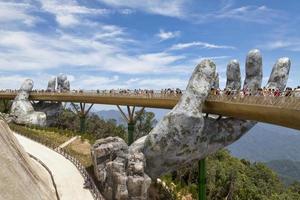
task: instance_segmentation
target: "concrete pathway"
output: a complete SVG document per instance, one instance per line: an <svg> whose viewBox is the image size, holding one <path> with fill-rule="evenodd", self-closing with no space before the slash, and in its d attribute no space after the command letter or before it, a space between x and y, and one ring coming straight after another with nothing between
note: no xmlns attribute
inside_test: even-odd
<svg viewBox="0 0 300 200"><path fill-rule="evenodd" d="M61 200L93 200L93 197L88 189L84 189L83 186L84 180L80 173L77 169L70 161L66 159L61 155L50 149L36 142L18 134L15 134L16 137L25 150L39 159L50 169L53 174L54 179L57 186L58 192Z"/></svg>

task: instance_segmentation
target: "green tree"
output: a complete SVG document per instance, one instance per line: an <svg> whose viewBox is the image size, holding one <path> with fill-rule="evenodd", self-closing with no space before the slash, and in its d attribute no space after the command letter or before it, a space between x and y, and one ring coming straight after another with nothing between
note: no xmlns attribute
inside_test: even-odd
<svg viewBox="0 0 300 200"><path fill-rule="evenodd" d="M261 163L251 163L243 159L241 160L231 156L228 150L221 150L207 158L207 199L212 200L226 199L227 200L280 200L284 199L289 200L293 200L300 199L300 184L296 182L287 188L284 185L279 179L277 174L265 165ZM197 178L198 176L197 163L189 166L185 166L181 169L163 178L165 180L170 184L170 182L175 183L176 187L175 192L178 194L192 193L194 200L197 196Z"/></svg>
<svg viewBox="0 0 300 200"><path fill-rule="evenodd" d="M97 139L104 138L110 136L117 136L123 138L126 142L126 134L125 127L122 125L116 125L116 121L114 120L110 120L106 121L100 118L98 115L92 113L87 116L86 121L86 134L90 134L93 138ZM80 120L78 115L74 113L71 109L64 109L59 115L57 119L55 126L59 127L57 128L68 129L74 131L79 132L80 128Z"/></svg>
<svg viewBox="0 0 300 200"><path fill-rule="evenodd" d="M155 118L155 114L152 112L148 112L144 110L142 110L136 112L136 121L134 135L134 140L136 140L141 137L147 135L153 128L157 122L157 121Z"/></svg>

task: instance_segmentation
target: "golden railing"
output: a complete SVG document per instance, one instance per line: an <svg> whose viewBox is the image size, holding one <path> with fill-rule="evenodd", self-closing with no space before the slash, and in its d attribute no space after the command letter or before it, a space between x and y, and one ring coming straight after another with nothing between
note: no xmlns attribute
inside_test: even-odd
<svg viewBox="0 0 300 200"><path fill-rule="evenodd" d="M300 98L292 96L281 96L277 97L271 96L251 96L229 95L210 95L205 102L203 109L203 112L213 114L225 116L258 121L275 124L300 130ZM84 92L68 92L62 93L40 92L31 92L29 99L35 101L47 101L70 102L92 103L97 104L120 105L124 105L155 108L172 109L178 101L181 95L179 94L166 94L158 92L138 94L131 92L126 93L110 92L104 92L86 91ZM0 92L0 99L6 99L11 100L15 98L17 92Z"/></svg>

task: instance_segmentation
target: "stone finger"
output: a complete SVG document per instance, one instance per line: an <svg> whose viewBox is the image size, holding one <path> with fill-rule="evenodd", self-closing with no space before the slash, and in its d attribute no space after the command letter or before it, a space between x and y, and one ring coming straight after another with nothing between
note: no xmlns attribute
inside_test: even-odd
<svg viewBox="0 0 300 200"><path fill-rule="evenodd" d="M226 89L233 90L240 90L241 88L241 81L240 66L239 62L235 59L233 60L232 60L228 63L227 67L226 76L227 74Z"/></svg>
<svg viewBox="0 0 300 200"><path fill-rule="evenodd" d="M247 56L246 61L246 75L243 88L252 91L257 91L261 86L263 73L262 72L262 57L260 51L257 49L252 49L254 50L250 50Z"/></svg>
<svg viewBox="0 0 300 200"><path fill-rule="evenodd" d="M286 57L282 57L284 58L279 58L275 64L274 65L268 82L266 86L268 88L274 89L278 88L279 90L283 91L286 86L289 74L291 63L290 59Z"/></svg>

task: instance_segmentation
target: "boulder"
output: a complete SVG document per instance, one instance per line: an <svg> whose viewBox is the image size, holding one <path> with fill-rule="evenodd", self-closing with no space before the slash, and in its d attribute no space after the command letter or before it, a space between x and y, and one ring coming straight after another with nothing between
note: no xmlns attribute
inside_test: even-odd
<svg viewBox="0 0 300 200"><path fill-rule="evenodd" d="M100 183L101 192L107 200L112 200L116 199L125 200L143 200L147 199L148 191L149 186L150 188L151 180L144 172L145 159L142 153L129 154L128 147L126 143L120 138L116 137L107 137L109 138L101 139L97 140L91 149L94 168L95 173L97 178Z"/></svg>

